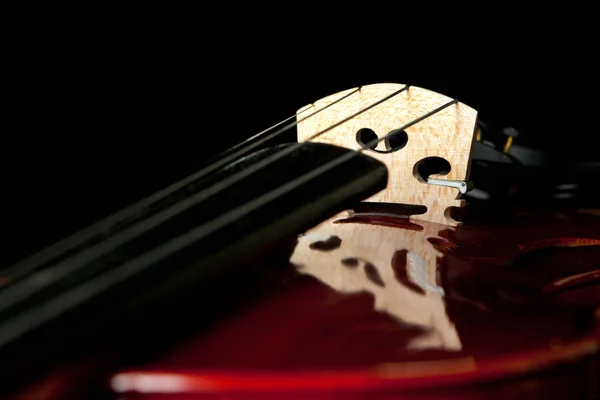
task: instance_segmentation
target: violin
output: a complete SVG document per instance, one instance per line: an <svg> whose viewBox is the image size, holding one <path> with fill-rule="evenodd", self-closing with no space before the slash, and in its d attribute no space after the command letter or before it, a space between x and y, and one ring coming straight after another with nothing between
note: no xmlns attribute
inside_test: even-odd
<svg viewBox="0 0 600 400"><path fill-rule="evenodd" d="M486 126L479 121L477 110L457 100L421 87L392 83L368 85L335 93L298 110L293 121L287 120L226 151L202 170L0 272L0 369L4 378L0 388L6 398L86 399L345 399L530 397L539 398L593 398L600 393L600 215L596 209L546 209L514 203L499 209L496 203L476 202L495 192L469 179L476 167L496 162L514 166L516 156L509 151L515 134L497 149L483 142ZM297 129L297 142L264 148L265 142L290 129ZM497 181L495 187L508 193L515 189ZM477 154L488 158L477 165Z"/></svg>

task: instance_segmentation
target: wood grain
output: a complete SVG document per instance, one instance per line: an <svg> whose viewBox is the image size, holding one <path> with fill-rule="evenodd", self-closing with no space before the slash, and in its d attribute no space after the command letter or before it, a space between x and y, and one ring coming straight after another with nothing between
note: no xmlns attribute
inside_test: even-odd
<svg viewBox="0 0 600 400"><path fill-rule="evenodd" d="M458 189L431 185L419 180L414 173L415 166L426 157L442 157L450 163L451 169L447 175L431 175L432 178L455 180L468 180L472 145L476 128L477 110L459 102L406 129L408 141L403 149L383 155L371 150L366 150L367 154L384 162L389 169L389 181L386 189L371 197L366 201L420 205L427 206L427 212L410 218L455 226L461 224L449 216L450 207L463 207ZM363 128L370 128L381 138L392 131L452 100L446 96L420 87L412 86L404 92L317 137L313 140L358 150L363 147L356 140L356 133ZM298 140L302 141L346 118L406 85L392 83L366 85L347 98L308 118L306 116L334 102L355 89L351 89L328 96L298 110ZM384 143L380 142L375 150L387 151Z"/></svg>

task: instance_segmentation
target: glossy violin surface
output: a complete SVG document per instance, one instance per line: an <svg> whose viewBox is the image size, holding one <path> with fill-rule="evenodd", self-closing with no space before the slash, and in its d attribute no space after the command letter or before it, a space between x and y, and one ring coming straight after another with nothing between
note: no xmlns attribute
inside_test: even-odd
<svg viewBox="0 0 600 400"><path fill-rule="evenodd" d="M479 398L525 396L543 398L583 398L597 396L600 346L600 217L595 210L548 210L524 205L502 208L474 201L498 190L515 191L500 180L488 187L469 181L471 169L477 170L476 157L484 154L484 165L512 163L518 157L508 152L513 135L501 151L489 152L489 145L481 145L482 127L473 108L456 100L423 88L397 84L376 84L339 92L298 110L296 122L299 143L223 165L225 172L212 173L198 185L192 178L169 196L150 201L124 219L113 219L114 230L71 242L73 254L37 257L37 266L57 270L74 257L95 257L94 249L183 204L189 204L191 212L175 214L178 222L141 233L132 251L108 253L107 264L95 261L100 270L115 273L160 247L162 242L188 237L194 225L218 227L190 244L183 258L177 253L154 266L161 274L141 275L126 288L134 294L146 286L160 294L141 311L142 321L123 319L111 322L93 351L62 364L15 396L47 398L193 399L218 398L244 399ZM4 287L5 317L13 300L25 317L28 309L9 293L31 293L26 276L17 276ZM222 183L256 168L257 177L229 188ZM261 171L255 166L277 156L280 163ZM209 198L216 186L225 188L220 197ZM103 278L84 271L82 277ZM19 320L7 318L9 328ZM209 203L192 202L205 196ZM199 274L209 265L211 274ZM13 356L18 347L7 347ZM44 292L51 297L62 292ZM123 329L124 335L109 335Z"/></svg>
<svg viewBox="0 0 600 400"><path fill-rule="evenodd" d="M112 377L112 387L127 398L152 398L157 394L195 398L313 398L374 398L486 398L491 390L497 397L525 395L547 398L585 398L599 389L595 383L600 347L600 236L597 229L600 218L583 215L546 215L533 213L517 215L507 221L452 228L424 221L410 222L409 217L354 213L336 216L301 236L290 259L291 265L258 270L270 292L250 308L231 315L204 334L177 347L171 354L143 368L125 370ZM553 229L559 221L562 229Z"/></svg>

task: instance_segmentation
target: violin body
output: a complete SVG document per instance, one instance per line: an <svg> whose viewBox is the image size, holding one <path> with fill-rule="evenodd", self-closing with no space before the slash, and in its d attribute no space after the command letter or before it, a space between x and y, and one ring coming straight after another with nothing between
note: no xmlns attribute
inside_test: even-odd
<svg viewBox="0 0 600 400"><path fill-rule="evenodd" d="M337 216L301 236L288 265L261 265L255 272L265 292L249 306L245 304L202 334L183 343L154 362L121 371L111 378L112 388L127 399L182 398L216 398L249 399L270 398L343 399L366 398L591 398L598 393L597 375L600 358L599 267L600 253L599 218L581 215L523 213L506 220L453 228L423 221L410 222L408 217L355 213Z"/></svg>
<svg viewBox="0 0 600 400"><path fill-rule="evenodd" d="M339 184L325 203L311 203L306 196L288 211L270 216L268 204L258 216L264 227L285 226L278 239L277 230L259 230L275 246L253 254L246 248L235 258L236 244L253 234L247 229L237 235L223 229L220 238L229 238L229 245L219 249L227 258L201 258L214 267L226 259L228 267L211 277L187 274L200 280L175 306L159 301L144 309L144 324L109 325L113 333L124 327L123 335L95 336L93 349L55 364L53 369L18 390L12 398L185 399L240 399L545 398L592 398L600 394L597 378L600 368L600 215L584 210L546 210L523 207L493 208L465 203L456 190L468 178L477 114L470 107L424 89L385 84L368 86L356 92L339 92L299 111L298 139L354 149L371 156L353 164L354 174L371 183ZM421 162L426 159L444 160L450 165L422 173ZM367 109L374 101L392 92L397 96L383 107ZM433 109L437 113L412 125L402 123ZM357 112L368 111L338 126L339 114ZM304 195L328 184L324 179L310 182ZM375 144L358 134L368 128L380 141ZM349 104L335 102L357 92L358 98ZM324 109L317 118L299 116L304 112ZM201 244L208 254L218 241ZM233 193L227 202L243 202ZM211 210L201 209L210 223ZM298 209L320 210L300 215ZM277 187L286 183L279 173Z"/></svg>

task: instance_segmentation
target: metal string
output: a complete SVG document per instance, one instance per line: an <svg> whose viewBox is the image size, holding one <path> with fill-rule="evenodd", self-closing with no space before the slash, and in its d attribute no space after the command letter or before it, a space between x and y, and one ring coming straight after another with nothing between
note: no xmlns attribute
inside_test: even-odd
<svg viewBox="0 0 600 400"><path fill-rule="evenodd" d="M3 277L9 280L14 280L26 275L48 261L57 254L64 252L71 248L79 245L92 238L99 231L108 229L114 224L135 214L140 208L156 202L166 197L177 190L215 171L259 146L265 142L281 135L298 124L340 102L359 91L360 86L331 103L311 113L305 117L292 122L273 132L269 132L308 110L308 108L285 119L215 156L208 166L177 182L92 225L79 231L31 256L20 261L2 270Z"/></svg>
<svg viewBox="0 0 600 400"><path fill-rule="evenodd" d="M225 179L186 199L123 230L117 236L113 236L53 266L26 277L16 285L9 285L0 291L0 312L58 281L65 278L70 274L128 241L153 228L200 202L219 193L239 181L259 171L296 150L300 147L325 133L407 90L410 86L406 85L340 121L314 134L303 142L294 144L254 164L242 171Z"/></svg>
<svg viewBox="0 0 600 400"><path fill-rule="evenodd" d="M246 154L265 142L279 136L300 123L344 100L362 89L359 87L350 92L329 104L311 113L302 119L298 119L286 125L269 135L268 132L290 120L296 118L297 115L308 110L308 108L301 111L287 118L249 138L244 141L233 146L215 157L216 161L200 171L196 175L204 176L213 171ZM240 149L233 154L229 155L228 154ZM255 140L255 143L250 143Z"/></svg>
<svg viewBox="0 0 600 400"><path fill-rule="evenodd" d="M184 248L231 223L249 212L286 193L342 163L362 153L367 148L361 148L345 154L289 182L266 193L257 198L238 207L215 219L197 227L185 234L166 242L117 268L113 269L78 286L39 306L34 313L30 311L15 320L9 320L0 331L0 346L51 318L65 311L71 307L101 292L115 284L135 274L156 262L164 259L173 253ZM369 147L375 146L380 142L409 127L458 102L454 99L393 131L382 137L368 143Z"/></svg>

